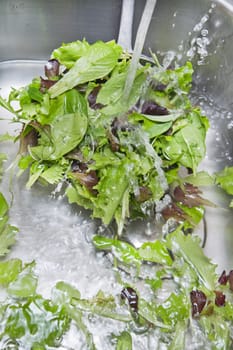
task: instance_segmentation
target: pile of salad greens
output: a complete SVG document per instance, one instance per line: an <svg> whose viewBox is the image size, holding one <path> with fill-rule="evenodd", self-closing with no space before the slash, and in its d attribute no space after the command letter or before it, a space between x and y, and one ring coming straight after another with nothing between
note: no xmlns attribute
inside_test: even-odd
<svg viewBox="0 0 233 350"><path fill-rule="evenodd" d="M64 44L53 52L44 70L44 76L34 78L28 86L18 89L12 89L7 100L0 97L0 105L15 115L13 121L23 126L14 141L19 141L19 151L16 160L20 174L27 170L29 175L26 187L30 188L36 182L57 186L61 184L69 201L89 210L93 218L100 219L106 227L116 222L117 227L114 237L96 234L92 239L96 250L113 257L117 281L122 287L121 295L110 295L102 291L91 299L83 299L78 290L64 281L58 282L51 292L51 299L45 299L37 293L38 277L34 274L35 262L23 263L20 259L0 260L0 282L7 296L0 306L0 341L5 344L3 349L47 349L60 346L63 337L73 322L84 335L88 349L97 349L94 336L88 326L88 314L122 323L121 332L109 335L108 343L116 350L129 350L133 348L135 334L141 332L157 338L164 349L185 349L190 339L190 333L203 334L207 349L230 349L233 344L233 336L231 330L233 319L233 271L224 271L219 277L216 272L216 266L204 255L199 237L191 232L203 219L205 205L215 205L201 196L200 186L215 184L233 196L233 168L229 167L211 175L203 171L199 172L198 167L206 152L205 139L209 125L208 120L197 106L193 106L189 97L192 81L193 68L189 61L182 66L162 67L153 53L154 64L148 63L139 64L132 88L126 100L124 92L131 56L113 41L90 43L85 40ZM148 218L154 215L169 230L158 239L135 247L122 239L128 221ZM17 229L8 223L9 206L1 193L0 200L0 256L5 256L14 243ZM161 301L160 293L168 283L169 296ZM138 287L138 280L149 292L145 298ZM6 155L0 154L0 177ZM148 275L145 266L152 271Z"/></svg>

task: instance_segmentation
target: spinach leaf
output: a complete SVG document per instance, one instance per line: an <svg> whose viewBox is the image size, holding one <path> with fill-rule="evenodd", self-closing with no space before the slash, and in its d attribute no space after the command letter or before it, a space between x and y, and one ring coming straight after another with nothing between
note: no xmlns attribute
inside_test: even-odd
<svg viewBox="0 0 233 350"><path fill-rule="evenodd" d="M97 97L96 102L104 105L101 112L106 115L113 115L122 114L123 112L127 112L130 108L136 104L142 94L146 81L146 73L145 75L146 66L138 70L133 84L129 97L127 101L125 101L124 96L124 86L127 74L127 69L122 72L115 72L109 79L102 87Z"/></svg>
<svg viewBox="0 0 233 350"><path fill-rule="evenodd" d="M117 63L117 61L121 54L122 50L119 45L115 44L115 42L104 43L100 41L90 46L84 53L81 58L77 60L71 69L55 84L49 89L49 92L52 98L53 98L68 90L69 90L78 85L83 84L87 82L102 78L106 76L113 70Z"/></svg>
<svg viewBox="0 0 233 350"><path fill-rule="evenodd" d="M87 115L87 105L83 96L75 90L72 90L60 97L60 101L57 106L57 108L53 108L53 112L51 117L51 121L49 124L49 128L45 127L40 128L41 137L39 140L39 145L30 148L30 153L33 158L37 160L55 160L60 158L65 154L73 150L82 140L86 132L88 124Z"/></svg>
<svg viewBox="0 0 233 350"><path fill-rule="evenodd" d="M206 120L203 119L198 110L193 110L187 117L187 123L171 135L167 136L162 139L162 146L165 157L172 161L177 161L182 165L193 170L194 173L196 173L197 167L203 158L205 154L206 148L205 141L207 124L206 126Z"/></svg>

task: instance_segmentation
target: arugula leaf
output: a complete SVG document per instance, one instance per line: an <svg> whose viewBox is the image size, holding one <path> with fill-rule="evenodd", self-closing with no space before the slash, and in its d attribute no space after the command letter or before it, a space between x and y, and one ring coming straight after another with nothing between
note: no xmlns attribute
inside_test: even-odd
<svg viewBox="0 0 233 350"><path fill-rule="evenodd" d="M117 61L120 56L122 52L122 48L113 41L106 43L99 41L90 46L84 53L81 58L77 60L71 69L55 84L49 89L49 92L52 98L53 98L68 90L69 90L78 85L83 84L89 81L93 81L104 77L111 72L116 65Z"/></svg>

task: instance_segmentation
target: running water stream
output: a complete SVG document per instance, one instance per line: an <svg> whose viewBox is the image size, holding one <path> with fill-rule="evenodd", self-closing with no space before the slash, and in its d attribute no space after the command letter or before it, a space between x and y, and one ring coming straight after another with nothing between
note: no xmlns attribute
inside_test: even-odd
<svg viewBox="0 0 233 350"><path fill-rule="evenodd" d="M136 73L139 61L141 56L145 41L147 33L151 20L157 0L147 0L141 19L137 32L134 48L132 59L130 64L128 73L124 89L124 94L126 101L129 96L132 88Z"/></svg>

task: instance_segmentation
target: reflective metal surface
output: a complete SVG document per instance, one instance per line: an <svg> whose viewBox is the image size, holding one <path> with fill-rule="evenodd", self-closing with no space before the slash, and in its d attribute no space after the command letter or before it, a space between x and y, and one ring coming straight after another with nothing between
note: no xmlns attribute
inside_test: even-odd
<svg viewBox="0 0 233 350"><path fill-rule="evenodd" d="M210 128L207 139L207 155L200 168L213 173L228 165L233 165L233 105L233 1L185 0L158 0L145 45L145 54L149 48L158 53L159 58L169 63L172 57L181 62L191 59L195 70L192 97L194 103L200 105L210 120ZM89 218L89 214L76 207L69 207L65 199L56 194L52 195L50 188L43 188L38 185L29 191L25 190L25 177L13 181L14 200L11 212L11 222L19 227L20 231L17 243L11 254L27 261L37 259L37 272L41 276L40 291L46 295L57 280L64 279L73 283L86 295L94 295L101 286L110 291L116 288L110 264L106 264L106 260L98 259L90 243L91 237L96 228L95 223ZM11 86L18 87L29 82L33 76L43 74L43 61L49 57L51 51L62 43L84 38L91 42L99 39L106 40L117 39L120 20L121 0L65 0L18 0L1 0L0 21L0 82L1 94L5 96L9 93ZM204 190L205 196L216 203L219 207L207 209L206 214L208 235L205 251L219 266L219 270L233 268L233 221L232 212L227 207L230 198L217 189ZM145 1L137 0L135 4L135 18L133 28L133 41ZM8 167L16 154L18 147L3 143L0 151L9 153ZM0 188L10 201L9 183L11 173L9 169ZM15 126L0 120L0 133L14 131ZM141 225L140 229L144 234L148 233L148 227ZM1 109L0 116L4 118L8 114Z"/></svg>

